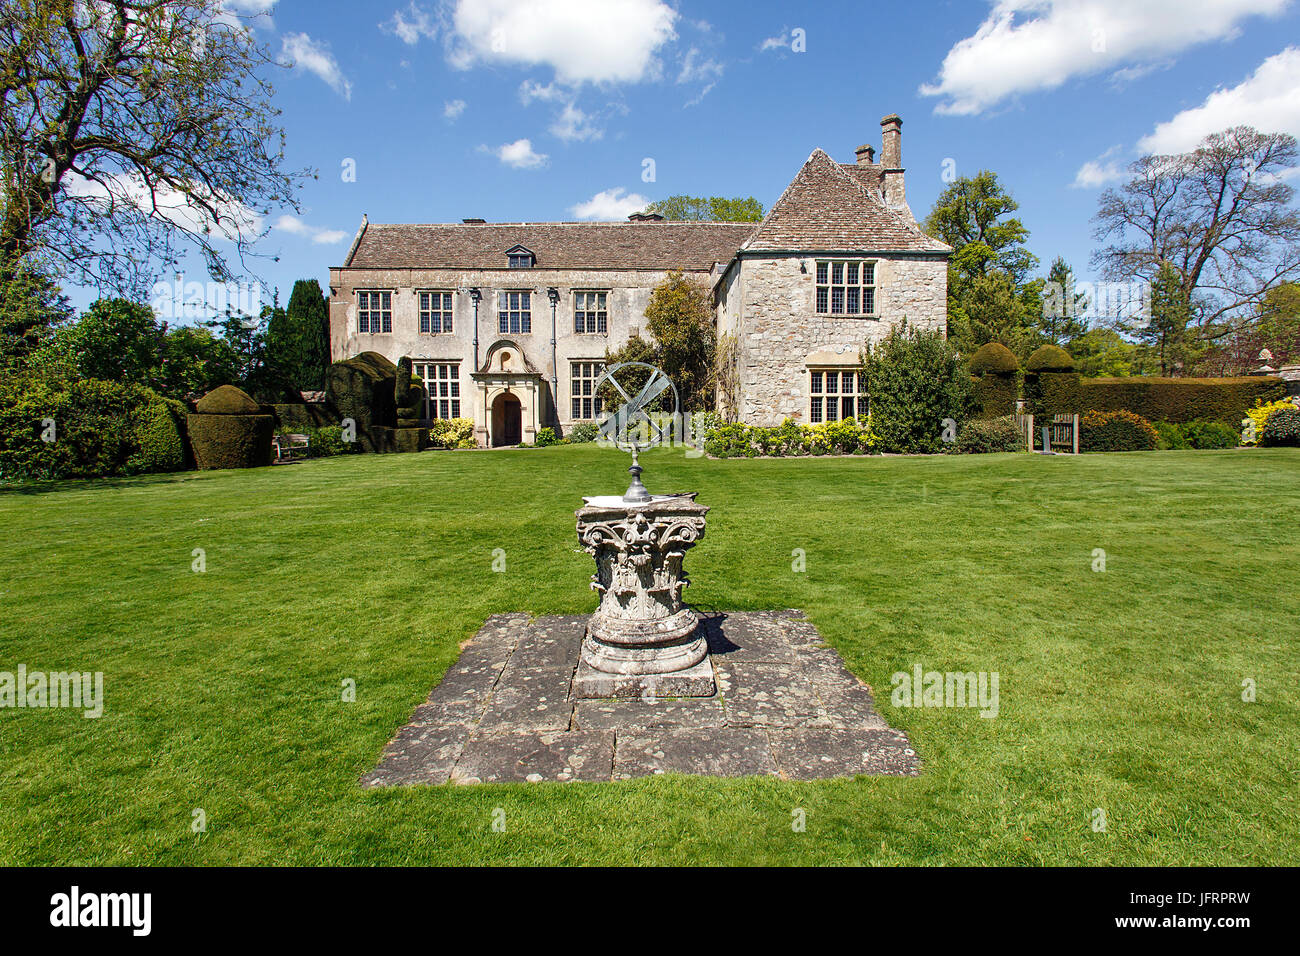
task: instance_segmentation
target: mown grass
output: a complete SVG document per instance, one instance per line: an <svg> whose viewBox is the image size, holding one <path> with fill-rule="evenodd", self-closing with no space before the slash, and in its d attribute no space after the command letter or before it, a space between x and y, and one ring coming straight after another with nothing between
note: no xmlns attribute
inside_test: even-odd
<svg viewBox="0 0 1300 956"><path fill-rule="evenodd" d="M693 603L718 609L802 608L876 694L883 714L910 734L925 764L919 779L866 778L820 783L668 776L620 783L412 788L363 792L356 783L487 615L498 612L581 613L593 609L588 556L576 552L572 513L582 494L618 492L626 481L624 456L591 447L336 458L271 469L0 490L0 670L103 670L106 713L96 721L68 711L0 710L0 864L610 863L615 864L1293 864L1300 858L1297 589L1300 453L1289 450L1155 453L1074 457L1002 456L745 461L690 460L665 450L646 457L652 491L696 490L712 509L706 540L689 555ZM974 710L891 708L890 674L924 669L1000 672L1000 716L982 720ZM492 573L493 548L506 549L506 572ZM357 702L342 702L341 681L356 680ZM193 548L205 550L207 572L191 571ZM205 811L207 832L191 832L194 809ZM1259 687L1255 703L1241 700L1245 678ZM793 809L806 811L806 832L791 829ZM806 572L792 572L793 550L806 552ZM506 811L506 832L492 831L494 809ZM1105 833L1091 827L1096 808L1106 813ZM1106 572L1092 570L1097 548L1105 550Z"/></svg>

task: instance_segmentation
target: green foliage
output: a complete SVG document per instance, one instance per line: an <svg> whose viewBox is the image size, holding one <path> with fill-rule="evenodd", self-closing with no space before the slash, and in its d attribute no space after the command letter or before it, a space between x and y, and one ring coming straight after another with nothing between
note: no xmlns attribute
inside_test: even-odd
<svg viewBox="0 0 1300 956"><path fill-rule="evenodd" d="M706 453L716 458L757 457L780 457L865 454L876 450L876 441L867 418L850 418L839 421L812 425L801 425L788 418L776 427L751 426L735 423L711 422L704 430L704 446Z"/></svg>
<svg viewBox="0 0 1300 956"><path fill-rule="evenodd" d="M1187 422L1197 420L1216 421L1238 428L1249 410L1259 402L1281 397L1285 392L1285 384L1276 378L1256 376L1216 379L1136 377L1121 379L1086 379L1080 385L1079 410L1129 410L1153 421Z"/></svg>
<svg viewBox="0 0 1300 956"><path fill-rule="evenodd" d="M684 195L673 195L665 199L651 202L644 212L661 214L666 220L685 221L705 221L760 222L764 216L763 206L753 197L737 197L729 199L722 197L696 197Z"/></svg>
<svg viewBox="0 0 1300 956"><path fill-rule="evenodd" d="M1242 421L1242 444L1246 446L1258 445L1260 436L1267 424L1269 418L1275 413L1293 410L1297 406L1288 399L1280 399L1271 401L1261 398L1254 407L1248 409Z"/></svg>
<svg viewBox="0 0 1300 956"><path fill-rule="evenodd" d="M21 481L114 476L181 469L185 463L185 440L178 420L179 408L151 391L138 385L90 380L63 382L24 376L0 380L0 479Z"/></svg>
<svg viewBox="0 0 1300 956"><path fill-rule="evenodd" d="M1060 372L1073 371L1075 367L1074 361L1066 350L1057 346L1045 343L1032 353L1026 361L1025 368L1027 372Z"/></svg>
<svg viewBox="0 0 1300 956"><path fill-rule="evenodd" d="M959 363L954 345L939 333L912 328L904 321L892 329L885 339L870 348L864 364L864 375L870 397L872 429L882 449L889 452L924 453L942 451L941 438L945 419L960 420L969 395L970 379Z"/></svg>
<svg viewBox="0 0 1300 956"><path fill-rule="evenodd" d="M299 390L315 390L323 387L325 370L329 363L328 305L316 279L299 279L295 283L286 309L274 312L267 329L266 352L268 365L278 369Z"/></svg>
<svg viewBox="0 0 1300 956"><path fill-rule="evenodd" d="M1264 447L1300 447L1300 409L1294 409L1280 410L1270 414L1259 436L1259 444Z"/></svg>
<svg viewBox="0 0 1300 956"><path fill-rule="evenodd" d="M658 365L676 385L683 413L712 409L714 402L714 373L716 341L712 296L708 288L678 272L670 272L653 291L645 312L647 328L655 341Z"/></svg>
<svg viewBox="0 0 1300 956"><path fill-rule="evenodd" d="M1017 426L1013 415L983 420L971 420L962 425L958 432L956 451L963 454L978 453L1017 452L1027 451L1024 432Z"/></svg>
<svg viewBox="0 0 1300 956"><path fill-rule="evenodd" d="M421 379L412 375L412 359L408 356L403 356L398 360L394 391L395 413L399 427L416 427L423 414L424 389Z"/></svg>
<svg viewBox="0 0 1300 956"><path fill-rule="evenodd" d="M983 345L971 356L968 363L971 374L980 375L989 373L1002 374L1012 374L1019 370L1019 363L1013 352L1005 346L997 342L991 342Z"/></svg>
<svg viewBox="0 0 1300 956"><path fill-rule="evenodd" d="M306 425L301 427L275 429L275 433L287 444L289 434L299 434L307 436L309 444L303 453L303 457L313 459L354 453L359 450L356 443L344 442L342 426L336 425Z"/></svg>
<svg viewBox="0 0 1300 956"><path fill-rule="evenodd" d="M249 395L233 385L222 385L201 398L195 405L196 412L203 414L248 415L260 414L260 406Z"/></svg>
<svg viewBox="0 0 1300 956"><path fill-rule="evenodd" d="M54 328L70 320L73 310L56 283L48 274L29 264L5 267L0 263L0 369L12 369L23 364L28 356L38 348Z"/></svg>
<svg viewBox="0 0 1300 956"><path fill-rule="evenodd" d="M429 442L431 447L444 449L467 448L477 447L474 437L474 420L467 418L457 418L455 419L434 419L429 431Z"/></svg>
<svg viewBox="0 0 1300 956"><path fill-rule="evenodd" d="M559 444L560 441L553 428L548 427L544 427L538 430L534 444L537 447L547 447Z"/></svg>
<svg viewBox="0 0 1300 956"><path fill-rule="evenodd" d="M1109 377L1128 377L1140 371L1137 347L1112 329L1098 327L1089 330L1069 342L1068 350L1076 362L1076 368L1084 378Z"/></svg>
<svg viewBox="0 0 1300 956"><path fill-rule="evenodd" d="M1181 424L1163 421L1153 422L1158 436L1158 450L1184 450L1193 448Z"/></svg>
<svg viewBox="0 0 1300 956"><path fill-rule="evenodd" d="M275 422L271 415L189 414L188 419L188 430L198 469L204 470L270 466L273 457L272 440Z"/></svg>
<svg viewBox="0 0 1300 956"><path fill-rule="evenodd" d="M591 442L595 441L599 433L599 426L592 422L580 422L569 428L564 439L567 443L574 444Z"/></svg>
<svg viewBox="0 0 1300 956"><path fill-rule="evenodd" d="M159 397L158 400L133 409L129 417L133 450L124 467L124 472L128 474L171 472L182 470L186 463L184 427L186 415L183 403Z"/></svg>
<svg viewBox="0 0 1300 956"><path fill-rule="evenodd" d="M1159 436L1155 428L1145 418L1125 410L1107 412L1091 411L1083 415L1080 422L1080 450L1087 452L1120 452L1154 450L1159 446Z"/></svg>
<svg viewBox="0 0 1300 956"><path fill-rule="evenodd" d="M355 423L358 441L366 451L374 451L376 447L371 429L396 425L396 406L394 398L398 367L380 353L368 351L349 359L333 363L325 373L327 400L337 411L341 419L351 419Z"/></svg>
<svg viewBox="0 0 1300 956"><path fill-rule="evenodd" d="M1075 292L1076 281L1072 268L1063 258L1058 257L1052 262L1044 288L1042 318L1038 325L1038 332L1048 344L1063 345L1085 334L1087 330L1086 314L1090 305L1087 294Z"/></svg>

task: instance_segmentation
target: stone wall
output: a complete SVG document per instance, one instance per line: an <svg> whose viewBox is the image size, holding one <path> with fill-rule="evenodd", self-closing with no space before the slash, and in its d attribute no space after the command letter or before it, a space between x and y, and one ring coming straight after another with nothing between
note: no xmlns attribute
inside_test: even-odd
<svg viewBox="0 0 1300 956"><path fill-rule="evenodd" d="M478 287L483 295L478 307L478 363L483 364L492 346L504 338L518 345L530 365L540 373L543 398L539 412L541 427L552 426L556 410L562 430L571 426L571 361L602 361L607 350L617 350L636 332L648 338L644 316L653 288L667 276L664 271L493 270L489 271L332 269L330 306L331 358L336 361L371 349L394 361L407 354L415 361L458 361L463 400L475 393L474 304L468 289ZM393 332L389 334L360 334L357 329L357 290L393 291ZM532 333L505 335L498 332L497 291L526 289L532 292ZM454 318L452 334L419 333L417 291L453 291ZM608 291L608 334L578 334L574 332L573 295L574 291ZM551 337L551 305L546 291L555 286L560 296L555 315L558 368L553 368ZM473 406L462 401L462 417L469 417ZM687 273L707 285L708 273ZM553 372L557 379L558 396L550 395Z"/></svg>
<svg viewBox="0 0 1300 956"><path fill-rule="evenodd" d="M876 257L876 318L816 314L815 309L815 256L743 256L720 290L719 330L737 330L740 344L741 420L750 425L778 425L786 416L807 424L809 413L809 358L818 366L856 366L865 344L883 339L905 317L911 326L942 330L946 328L946 257L939 255L899 254ZM800 272L801 259L808 271Z"/></svg>

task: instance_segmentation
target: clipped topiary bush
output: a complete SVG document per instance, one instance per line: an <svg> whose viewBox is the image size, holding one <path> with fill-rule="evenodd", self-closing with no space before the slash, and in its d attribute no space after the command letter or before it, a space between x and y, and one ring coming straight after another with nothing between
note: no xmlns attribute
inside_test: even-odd
<svg viewBox="0 0 1300 956"><path fill-rule="evenodd" d="M973 377L972 396L974 417L982 419L993 419L1012 414L1019 394L1018 363L1013 352L1000 343L991 342L980 347L970 358L969 367Z"/></svg>
<svg viewBox="0 0 1300 956"><path fill-rule="evenodd" d="M397 427L395 394L397 366L379 353L368 351L349 359L333 363L325 372L327 398L337 411L341 419L351 419L355 424L358 443L367 451L376 451L383 438L372 433L372 429Z"/></svg>
<svg viewBox="0 0 1300 956"><path fill-rule="evenodd" d="M1008 416L985 420L970 420L959 428L956 449L957 453L1005 453L1026 451L1027 447L1023 431L1017 427L1014 417Z"/></svg>
<svg viewBox="0 0 1300 956"><path fill-rule="evenodd" d="M990 342L978 348L969 358L969 369L972 375L997 374L1015 374L1019 369L1019 364L1013 352L1001 343Z"/></svg>
<svg viewBox="0 0 1300 956"><path fill-rule="evenodd" d="M1264 447L1300 447L1300 409L1284 410L1276 411L1269 415L1259 436L1259 444Z"/></svg>
<svg viewBox="0 0 1300 956"><path fill-rule="evenodd" d="M188 415L188 431L198 467L205 470L270 466L272 459L272 440L275 419L269 414L260 414L259 406L250 396L233 386L226 385L214 390L198 401L195 413ZM251 407L252 411L213 411L217 409L247 409Z"/></svg>
<svg viewBox="0 0 1300 956"><path fill-rule="evenodd" d="M1150 422L1138 415L1123 410L1108 412L1089 412L1082 416L1080 423L1080 450L1088 452L1117 452L1155 450L1159 443L1159 436Z"/></svg>
<svg viewBox="0 0 1300 956"><path fill-rule="evenodd" d="M424 392L422 380L412 375L412 359L408 356L402 356L398 361L394 393L395 411L397 423L399 428L419 427L423 412Z"/></svg>
<svg viewBox="0 0 1300 956"><path fill-rule="evenodd" d="M1053 345L1043 345L1032 354L1026 362L1026 370L1024 380L1024 399L1026 412L1039 417L1057 414L1069 414L1079 411L1081 400L1081 376L1074 369L1074 361L1064 349Z"/></svg>
<svg viewBox="0 0 1300 956"><path fill-rule="evenodd" d="M1075 367L1074 361L1067 351L1057 345L1045 344L1033 352L1026 361L1025 368L1027 372L1065 372L1074 371Z"/></svg>

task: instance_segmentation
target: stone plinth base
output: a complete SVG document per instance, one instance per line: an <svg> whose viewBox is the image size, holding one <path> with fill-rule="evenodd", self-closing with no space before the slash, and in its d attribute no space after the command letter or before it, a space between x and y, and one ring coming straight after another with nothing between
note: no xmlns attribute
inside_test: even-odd
<svg viewBox="0 0 1300 956"><path fill-rule="evenodd" d="M571 696L576 699L617 698L679 698L712 697L717 692L712 662L706 656L695 665L669 673L655 674L614 674L598 670L584 659L580 661L572 686Z"/></svg>

